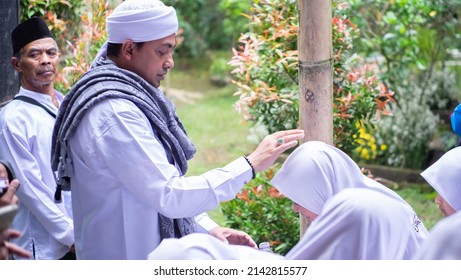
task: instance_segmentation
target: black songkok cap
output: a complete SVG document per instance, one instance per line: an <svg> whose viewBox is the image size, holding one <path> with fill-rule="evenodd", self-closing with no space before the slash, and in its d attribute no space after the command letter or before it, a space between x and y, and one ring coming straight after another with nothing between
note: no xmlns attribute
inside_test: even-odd
<svg viewBox="0 0 461 280"><path fill-rule="evenodd" d="M25 46L31 42L37 40L44 38L48 38L49 37L54 39L52 34L47 25L43 19L39 17L33 17L21 23L15 27L11 34L12 45L13 49L13 54L15 54Z"/></svg>

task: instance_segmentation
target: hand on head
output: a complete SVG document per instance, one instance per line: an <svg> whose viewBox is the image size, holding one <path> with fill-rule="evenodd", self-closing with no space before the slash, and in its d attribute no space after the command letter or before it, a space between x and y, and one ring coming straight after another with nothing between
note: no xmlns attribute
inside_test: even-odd
<svg viewBox="0 0 461 280"><path fill-rule="evenodd" d="M278 157L285 151L297 145L299 140L304 138L304 131L299 129L294 129L292 130L288 130L276 132L272 134L265 137L254 151L249 155L247 157L252 164L256 172L264 171L273 164Z"/></svg>

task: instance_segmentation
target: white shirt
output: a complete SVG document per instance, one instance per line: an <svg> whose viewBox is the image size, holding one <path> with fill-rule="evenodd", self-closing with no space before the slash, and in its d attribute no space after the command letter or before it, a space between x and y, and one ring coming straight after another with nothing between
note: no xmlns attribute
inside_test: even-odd
<svg viewBox="0 0 461 280"><path fill-rule="evenodd" d="M30 251L36 259L58 259L64 256L74 242L73 227L71 215L68 211L70 207L70 197L63 197L63 204L57 204L53 201L56 184L51 167L51 145L52 135L55 119L41 107L19 100L13 100L0 111L0 156L11 163L17 177L20 181L20 186L17 192L19 200L19 210L11 227L18 230L23 234L18 238L12 241L19 246ZM51 96L26 90L22 87L17 95L26 96L35 99L53 112L57 112L57 108L53 105ZM63 98L60 93L54 92L59 103ZM65 204L69 204L67 209Z"/></svg>
<svg viewBox="0 0 461 280"><path fill-rule="evenodd" d="M415 259L420 260L461 260L461 211L454 214L441 220L433 227L427 240L416 254Z"/></svg>
<svg viewBox="0 0 461 280"><path fill-rule="evenodd" d="M176 167L169 163L164 149L144 114L132 102L122 99L108 99L94 106L85 114L69 144L75 173L71 176L71 186L77 254L77 259L147 259L148 254L160 244L158 213L173 218L192 217L200 214L200 224L211 223L209 218L201 214L218 206L221 201L232 199L252 176L251 168L242 157L222 168L215 169L198 176L188 177L180 176Z"/></svg>
<svg viewBox="0 0 461 280"><path fill-rule="evenodd" d="M427 230L422 222L420 221L412 207L394 191L364 175L359 167L346 153L335 147L319 141L308 141L297 148L290 154L274 177L271 182L279 191L294 202L316 214L320 214L325 204L335 195L344 189L353 188L373 188L386 195L393 197L400 202L407 210L406 216L408 223L414 227L413 238L408 240L405 259L411 259L416 250L428 236Z"/></svg>
<svg viewBox="0 0 461 280"><path fill-rule="evenodd" d="M375 188L348 188L341 191L328 200L320 214L312 223L300 241L286 254L286 259L307 260L398 260L405 259L408 241L413 238L414 227L407 220L407 207L397 198L382 192Z"/></svg>

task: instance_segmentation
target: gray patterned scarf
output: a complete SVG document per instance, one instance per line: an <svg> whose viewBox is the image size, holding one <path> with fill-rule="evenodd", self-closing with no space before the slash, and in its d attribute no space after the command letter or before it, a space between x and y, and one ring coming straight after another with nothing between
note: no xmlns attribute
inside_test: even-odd
<svg viewBox="0 0 461 280"><path fill-rule="evenodd" d="M60 107L53 132L52 143L52 170L57 173L57 188L55 196L55 201L60 201L61 190L70 191L70 179L73 174L73 165L68 143L75 132L80 122L87 110L101 101L110 98L122 98L133 102L147 117L153 129L157 132L168 155L171 164L176 164L181 175L187 172L187 160L192 158L196 150L175 112L175 108L171 101L158 89L150 85L143 79L132 72L119 68L111 61L101 56L92 66L92 69L82 76L65 97ZM159 214L161 237L166 238L183 236L196 231L194 218L172 219Z"/></svg>

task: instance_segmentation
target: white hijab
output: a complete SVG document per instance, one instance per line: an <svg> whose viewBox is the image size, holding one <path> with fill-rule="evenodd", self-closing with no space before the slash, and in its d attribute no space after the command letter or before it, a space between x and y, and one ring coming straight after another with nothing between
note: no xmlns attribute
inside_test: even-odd
<svg viewBox="0 0 461 280"><path fill-rule="evenodd" d="M427 237L428 233L424 225L419 219L411 206L396 193L385 186L371 179L364 175L357 164L346 154L339 149L331 145L317 141L308 141L300 146L291 153L282 166L271 181L271 184L276 187L279 191L294 202L316 214L320 214L326 202L335 195L344 189L353 188L372 188L398 201L407 209L406 218L409 224L414 227L414 238L410 240L407 246L407 256L404 258L411 258L416 250Z"/></svg>
<svg viewBox="0 0 461 280"><path fill-rule="evenodd" d="M421 175L436 191L454 210L458 212L461 211L461 147L456 147L447 152L438 160L421 173Z"/></svg>
<svg viewBox="0 0 461 280"><path fill-rule="evenodd" d="M284 257L280 255L268 252L261 251L247 246L239 245L229 245L208 234L198 233L193 233L177 239L164 239L156 249L149 254L148 259L151 260L277 260L284 259Z"/></svg>
<svg viewBox="0 0 461 280"><path fill-rule="evenodd" d="M318 217L312 223L303 237L291 251L286 255L286 259L318 260L400 260L406 258L406 248L409 240L413 239L414 227L408 222L406 206L397 198L385 194L374 188L349 188L338 193L328 201Z"/></svg>
<svg viewBox="0 0 461 280"><path fill-rule="evenodd" d="M458 212L450 216L439 221L432 229L428 238L416 255L415 259L432 260L461 260L461 212Z"/></svg>

